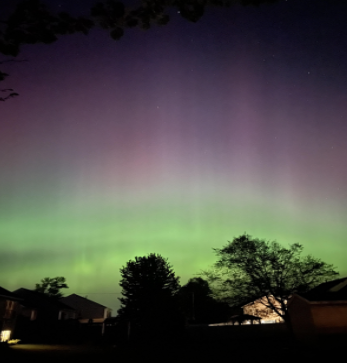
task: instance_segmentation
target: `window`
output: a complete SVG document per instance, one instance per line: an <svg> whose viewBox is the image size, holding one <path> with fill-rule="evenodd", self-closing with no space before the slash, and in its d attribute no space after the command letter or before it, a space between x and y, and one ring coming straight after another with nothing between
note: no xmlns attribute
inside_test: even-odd
<svg viewBox="0 0 347 363"><path fill-rule="evenodd" d="M4 316L5 319L11 319L13 310L14 310L14 306L15 302L10 300L6 300L6 308Z"/></svg>
<svg viewBox="0 0 347 363"><path fill-rule="evenodd" d="M31 310L30 319L31 321L36 319L37 315L37 314L36 310Z"/></svg>

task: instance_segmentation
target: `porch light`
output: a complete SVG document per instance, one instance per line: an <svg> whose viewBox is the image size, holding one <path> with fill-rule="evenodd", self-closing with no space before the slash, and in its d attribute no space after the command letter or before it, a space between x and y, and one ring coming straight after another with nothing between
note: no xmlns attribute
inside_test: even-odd
<svg viewBox="0 0 347 363"><path fill-rule="evenodd" d="M9 330L3 330L2 332L1 330L0 337L0 342L5 342L9 340L10 339L11 331Z"/></svg>

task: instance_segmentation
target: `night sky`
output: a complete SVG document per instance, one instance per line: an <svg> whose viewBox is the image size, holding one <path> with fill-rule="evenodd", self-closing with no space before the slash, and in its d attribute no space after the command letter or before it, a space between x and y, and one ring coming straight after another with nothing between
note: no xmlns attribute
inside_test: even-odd
<svg viewBox="0 0 347 363"><path fill-rule="evenodd" d="M21 96L0 103L0 286L12 290L22 287L31 288L44 277L64 276L70 288L64 294L77 293L115 309L119 307L119 269L136 256L158 253L170 261L182 284L217 261L212 248L218 248L245 232L255 237L276 241L285 246L292 243L302 243L305 252L336 266L342 277L347 275L346 255L347 251L347 2L328 0L284 0L274 5L209 10L198 23L190 23L173 12L172 20L168 25L144 31L137 29L127 30L121 41L114 41L105 31L94 29L87 37L80 34L62 37L53 45L25 45L18 58L28 61L1 66L10 75L0 88L13 87ZM54 9L77 11L77 7L67 7L68 1L50 1ZM88 4L94 1L76 1L75 4Z"/></svg>

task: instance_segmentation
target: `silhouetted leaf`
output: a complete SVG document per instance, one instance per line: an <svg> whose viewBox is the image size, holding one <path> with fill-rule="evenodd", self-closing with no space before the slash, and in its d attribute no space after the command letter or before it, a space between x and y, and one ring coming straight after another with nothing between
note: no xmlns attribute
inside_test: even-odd
<svg viewBox="0 0 347 363"><path fill-rule="evenodd" d="M123 3L118 1L113 1L109 3L109 11L111 12L111 16L116 18L120 18L124 16L125 12L125 8Z"/></svg>
<svg viewBox="0 0 347 363"><path fill-rule="evenodd" d="M104 16L106 15L106 10L103 3L100 2L91 8L91 16L95 17Z"/></svg>
<svg viewBox="0 0 347 363"><path fill-rule="evenodd" d="M127 20L126 18L126 23L128 27L133 27L137 26L139 22L138 19L132 18L128 18Z"/></svg>
<svg viewBox="0 0 347 363"><path fill-rule="evenodd" d="M57 15L63 20L66 21L70 21L72 19L70 15L71 14L69 14L66 12L62 12Z"/></svg>
<svg viewBox="0 0 347 363"><path fill-rule="evenodd" d="M157 21L157 24L160 25L166 25L170 20L170 19L169 15L165 14L166 15L162 15Z"/></svg>
<svg viewBox="0 0 347 363"><path fill-rule="evenodd" d="M113 29L110 33L111 37L115 40L119 40L123 35L124 34L124 30L121 28L120 27Z"/></svg>
<svg viewBox="0 0 347 363"><path fill-rule="evenodd" d="M204 6L196 3L192 4L188 4L184 3L179 8L181 16L193 22L196 22L203 16L204 12Z"/></svg>
<svg viewBox="0 0 347 363"><path fill-rule="evenodd" d="M9 74L0 71L0 81L3 81L8 75Z"/></svg>
<svg viewBox="0 0 347 363"><path fill-rule="evenodd" d="M143 22L141 25L142 28L146 30L150 29L151 25L150 22Z"/></svg>
<svg viewBox="0 0 347 363"><path fill-rule="evenodd" d="M0 43L0 53L5 54L3 55L17 56L19 53L19 44L6 44Z"/></svg>
<svg viewBox="0 0 347 363"><path fill-rule="evenodd" d="M48 44L52 43L57 40L57 38L53 32L48 30L44 32L43 32L41 36L41 41L46 44Z"/></svg>

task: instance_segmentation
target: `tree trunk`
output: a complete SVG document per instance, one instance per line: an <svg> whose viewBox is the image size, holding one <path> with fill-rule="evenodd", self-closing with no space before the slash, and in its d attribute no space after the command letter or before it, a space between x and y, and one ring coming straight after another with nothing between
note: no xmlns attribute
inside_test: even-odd
<svg viewBox="0 0 347 363"><path fill-rule="evenodd" d="M291 343L295 343L296 341L296 337L293 328L291 318L288 312L289 311L286 311L283 317L284 320L288 330L289 334L289 338Z"/></svg>

